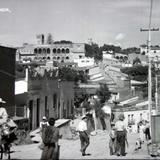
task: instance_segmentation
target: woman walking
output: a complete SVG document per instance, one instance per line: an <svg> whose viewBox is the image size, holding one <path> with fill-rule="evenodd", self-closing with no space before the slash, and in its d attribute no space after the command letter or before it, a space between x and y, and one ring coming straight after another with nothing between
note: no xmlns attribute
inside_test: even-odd
<svg viewBox="0 0 160 160"><path fill-rule="evenodd" d="M55 124L55 120L54 118L50 118L49 121L49 126L47 126L42 137L43 142L44 144L44 148L42 153L41 160L58 160L59 158L59 147L58 142L60 135L59 137L59 132L58 128L57 128L53 125Z"/></svg>
<svg viewBox="0 0 160 160"><path fill-rule="evenodd" d="M124 115L122 114L119 115L119 120L115 123L116 133L117 137L116 135L116 148L117 156L121 156L120 155L124 156L126 155L125 150L125 143L127 139L126 139L127 137L126 128L125 124L123 120L124 120Z"/></svg>

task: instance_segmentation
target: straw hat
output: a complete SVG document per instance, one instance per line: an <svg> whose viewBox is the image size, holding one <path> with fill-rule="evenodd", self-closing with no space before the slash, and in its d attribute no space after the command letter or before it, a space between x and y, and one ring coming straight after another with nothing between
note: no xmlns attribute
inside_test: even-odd
<svg viewBox="0 0 160 160"><path fill-rule="evenodd" d="M119 120L124 120L124 118L125 118L123 113L122 112L119 116Z"/></svg>
<svg viewBox="0 0 160 160"><path fill-rule="evenodd" d="M4 102L2 98L0 98L0 103L6 103L5 100Z"/></svg>
<svg viewBox="0 0 160 160"><path fill-rule="evenodd" d="M47 119L44 115L42 119L45 120Z"/></svg>
<svg viewBox="0 0 160 160"><path fill-rule="evenodd" d="M81 118L82 120L88 117L85 115L84 114Z"/></svg>

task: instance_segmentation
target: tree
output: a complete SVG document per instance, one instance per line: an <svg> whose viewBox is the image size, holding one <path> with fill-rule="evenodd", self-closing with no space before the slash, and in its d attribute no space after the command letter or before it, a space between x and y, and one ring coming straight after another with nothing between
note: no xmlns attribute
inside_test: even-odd
<svg viewBox="0 0 160 160"><path fill-rule="evenodd" d="M141 65L141 61L137 56L133 61L133 65L136 66L137 65Z"/></svg>
<svg viewBox="0 0 160 160"><path fill-rule="evenodd" d="M99 44L93 43L91 45L87 44L85 44L85 49L86 53L85 56L88 57L92 57L90 58L94 57L95 61L99 61L102 60L102 53L98 45Z"/></svg>
<svg viewBox="0 0 160 160"><path fill-rule="evenodd" d="M100 103L103 104L110 99L111 95L111 92L109 90L107 85L105 84L101 84L99 89L98 89L96 93L100 100Z"/></svg>
<svg viewBox="0 0 160 160"><path fill-rule="evenodd" d="M110 52L108 51L113 51L113 54L117 52L120 53L122 49L121 48L120 46L117 46L105 44L104 45L100 47L101 51L105 51Z"/></svg>
<svg viewBox="0 0 160 160"><path fill-rule="evenodd" d="M143 66L139 65L137 66L122 68L121 70L122 72L128 75L129 75L130 79L140 81L146 81L148 77L148 66Z"/></svg>
<svg viewBox="0 0 160 160"><path fill-rule="evenodd" d="M48 33L46 43L49 44L53 44L53 37L51 33Z"/></svg>

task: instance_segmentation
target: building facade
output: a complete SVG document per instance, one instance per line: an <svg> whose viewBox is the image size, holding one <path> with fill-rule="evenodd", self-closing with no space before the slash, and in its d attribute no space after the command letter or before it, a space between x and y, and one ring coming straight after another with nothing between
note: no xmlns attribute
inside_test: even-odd
<svg viewBox="0 0 160 160"><path fill-rule="evenodd" d="M54 44L37 44L33 45L27 44L23 45L23 47L18 48L16 55L16 61L20 61L24 62L31 61L48 61L67 62L74 62L74 60L85 58L85 44L83 43L60 43L56 44L56 43Z"/></svg>
<svg viewBox="0 0 160 160"><path fill-rule="evenodd" d="M15 74L15 56L16 50L17 49L8 47L2 46L0 46L0 97L3 98L4 101L6 101L5 107L6 107L8 114L12 116L14 113L14 107L15 103L14 92Z"/></svg>
<svg viewBox="0 0 160 160"><path fill-rule="evenodd" d="M27 106L29 109L30 129L34 129L38 127L41 120L43 116L46 116L47 118L51 117L63 119L64 118L68 118L72 116L73 115L74 99L74 82L62 81L57 80L47 76L47 75L42 76L44 77L35 77L29 78L28 85L28 91Z"/></svg>

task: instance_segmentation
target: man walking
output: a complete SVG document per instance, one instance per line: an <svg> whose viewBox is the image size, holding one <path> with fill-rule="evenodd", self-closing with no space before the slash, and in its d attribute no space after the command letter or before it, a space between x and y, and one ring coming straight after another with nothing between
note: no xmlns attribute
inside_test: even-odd
<svg viewBox="0 0 160 160"><path fill-rule="evenodd" d="M89 145L90 144L89 139L89 135L87 131L87 116L82 116L82 119L79 124L77 128L77 130L78 130L81 143L81 148L82 156L83 156L90 155L85 153L86 149Z"/></svg>

